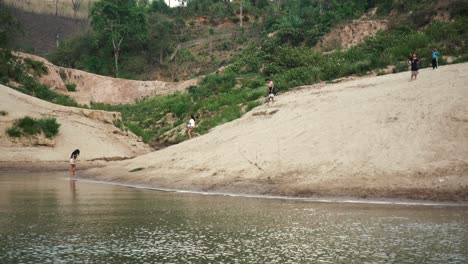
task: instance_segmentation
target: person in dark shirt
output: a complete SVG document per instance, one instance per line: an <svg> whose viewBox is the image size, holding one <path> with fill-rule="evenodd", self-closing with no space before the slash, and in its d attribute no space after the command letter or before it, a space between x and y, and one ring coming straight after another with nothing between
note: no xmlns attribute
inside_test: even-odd
<svg viewBox="0 0 468 264"><path fill-rule="evenodd" d="M411 70L411 80L416 80L419 72L419 67L418 62L419 64L419 59L417 57L416 53L413 53L411 57L408 61L409 66L410 64Z"/></svg>

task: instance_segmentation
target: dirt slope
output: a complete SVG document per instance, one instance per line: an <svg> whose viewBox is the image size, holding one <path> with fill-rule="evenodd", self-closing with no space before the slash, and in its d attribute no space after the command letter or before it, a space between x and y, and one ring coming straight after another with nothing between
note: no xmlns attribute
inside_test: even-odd
<svg viewBox="0 0 468 264"><path fill-rule="evenodd" d="M176 92L184 92L188 87L197 83L199 79L194 79L177 83L158 81L141 81L122 79L93 74L79 70L60 67L52 64L43 58L29 54L17 52L17 55L24 58L31 58L35 60L43 62L48 69L50 73L41 77L39 81L44 84L51 86L54 90L63 94L67 94L81 104L88 104L92 102L106 103L113 104L130 103L134 102L145 97L172 94ZM69 83L76 84L76 92L68 92L65 85Z"/></svg>
<svg viewBox="0 0 468 264"><path fill-rule="evenodd" d="M67 161L70 154L74 149L78 148L82 151L81 160L128 158L147 153L151 150L143 143L139 141L138 137L129 132L123 131L113 125L114 120L120 119L120 113L90 110L56 105L25 95L5 86L0 85L0 110L8 113L0 116L0 167L2 162L16 162L27 161L31 162L46 161ZM60 125L59 133L52 141L41 137L34 139L19 139L8 137L5 130L12 125L15 120L27 115L35 118L48 117L55 117Z"/></svg>
<svg viewBox="0 0 468 264"><path fill-rule="evenodd" d="M362 79L317 87L307 87L279 96L275 105L269 107L262 105L240 119L216 128L208 134L131 160L121 161L103 169L94 169L87 172L87 177L103 180L147 184L158 187L223 192L294 195L302 196L329 195L368 197L394 197L439 200L468 200L468 63L441 67L437 70L422 69L418 81L409 82L409 72ZM137 168L143 169L137 172L128 172Z"/></svg>
<svg viewBox="0 0 468 264"><path fill-rule="evenodd" d="M388 20L380 20L372 19L377 9L373 9L362 16L360 19L354 20L349 23L335 27L331 32L326 35L316 44L316 48L322 50L326 51L330 51L339 48L350 48L358 45L364 42L365 38L376 34L381 31L388 29Z"/></svg>

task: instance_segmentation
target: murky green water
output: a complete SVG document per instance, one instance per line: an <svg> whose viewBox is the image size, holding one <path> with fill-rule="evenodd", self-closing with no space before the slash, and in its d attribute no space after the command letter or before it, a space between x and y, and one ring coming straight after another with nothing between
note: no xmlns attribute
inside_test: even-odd
<svg viewBox="0 0 468 264"><path fill-rule="evenodd" d="M0 176L0 263L468 263L468 207L445 207L341 204L272 199L266 199L171 193L82 182L69 182L66 173L33 174L2 172Z"/></svg>

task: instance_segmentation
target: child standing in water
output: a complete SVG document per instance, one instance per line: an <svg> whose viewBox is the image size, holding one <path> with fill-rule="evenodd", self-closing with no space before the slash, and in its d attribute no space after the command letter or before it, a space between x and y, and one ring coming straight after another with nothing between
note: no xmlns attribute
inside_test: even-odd
<svg viewBox="0 0 468 264"><path fill-rule="evenodd" d="M70 175L73 176L75 175L76 169L76 165L77 159L80 153L80 151L81 150L77 149L76 150L72 152L71 156L69 162L70 160Z"/></svg>

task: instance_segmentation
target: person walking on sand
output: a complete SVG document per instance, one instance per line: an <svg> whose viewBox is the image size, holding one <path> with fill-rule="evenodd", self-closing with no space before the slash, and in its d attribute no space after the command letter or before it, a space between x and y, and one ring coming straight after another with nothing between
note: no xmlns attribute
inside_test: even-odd
<svg viewBox="0 0 468 264"><path fill-rule="evenodd" d="M435 47L432 52L432 65L433 69L439 68L438 67L438 62L440 54L438 50Z"/></svg>
<svg viewBox="0 0 468 264"><path fill-rule="evenodd" d="M193 130L195 127L195 118L192 114L190 119L187 125L188 129L189 140L190 139L192 138L192 134Z"/></svg>
<svg viewBox="0 0 468 264"><path fill-rule="evenodd" d="M414 78L415 81L417 78L419 67L418 62L419 64L419 59L417 57L416 53L413 53L411 58L408 61L409 66L410 64L411 70L411 78L410 82Z"/></svg>
<svg viewBox="0 0 468 264"><path fill-rule="evenodd" d="M272 80L267 78L268 79L265 79L266 82L268 87L268 91L267 104L269 105L270 102L272 102L274 103L275 90L274 89L274 84Z"/></svg>
<svg viewBox="0 0 468 264"><path fill-rule="evenodd" d="M75 175L76 169L76 165L77 159L80 153L80 151L81 150L77 149L72 152L69 162L70 160L70 175L73 176Z"/></svg>

